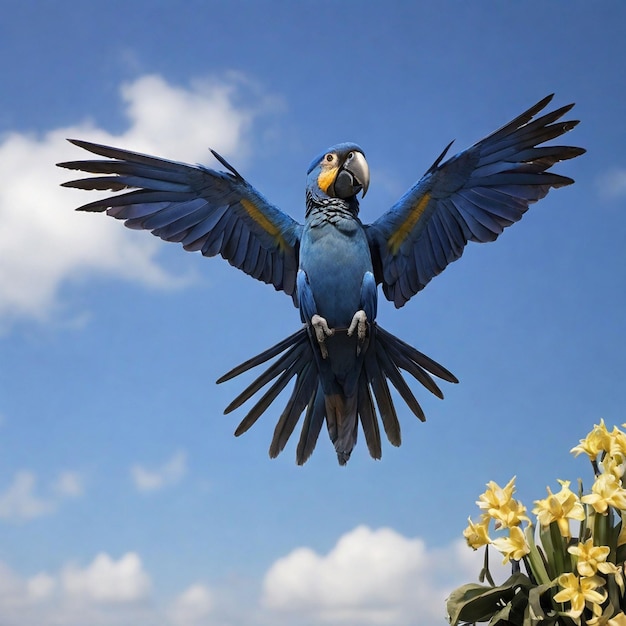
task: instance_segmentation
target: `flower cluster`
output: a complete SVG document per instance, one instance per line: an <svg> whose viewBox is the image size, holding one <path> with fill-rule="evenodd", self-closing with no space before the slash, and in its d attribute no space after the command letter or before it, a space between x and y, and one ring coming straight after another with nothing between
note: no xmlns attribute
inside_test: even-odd
<svg viewBox="0 0 626 626"><path fill-rule="evenodd" d="M462 623L489 622L490 626L533 626L537 624L567 626L626 626L626 586L624 580L626 553L626 490L623 478L626 467L626 434L616 427L609 431L602 420L571 452L575 455L587 454L594 472L594 481L589 493L584 494L581 481L577 494L570 487L570 481L559 480L560 489L554 492L547 486L547 498L535 501L532 513L536 518L538 533L524 505L514 498L515 477L502 488L492 480L476 502L482 513L477 521L470 520L463 534L469 546L475 550L485 546L485 565L480 577L481 582L486 579L490 584L467 584L454 591L448 600L448 615L453 626ZM504 584L496 586L489 571L488 551L491 546L513 565L512 575ZM576 537L571 528L577 528Z"/></svg>

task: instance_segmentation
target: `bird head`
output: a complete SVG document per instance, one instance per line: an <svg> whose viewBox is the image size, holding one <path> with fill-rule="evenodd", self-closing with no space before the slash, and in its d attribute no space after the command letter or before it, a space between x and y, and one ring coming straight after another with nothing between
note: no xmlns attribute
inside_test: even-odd
<svg viewBox="0 0 626 626"><path fill-rule="evenodd" d="M348 201L355 199L357 194L361 191L364 198L369 185L369 168L362 149L357 144L347 143L341 143L332 147L316 158L311 164L307 173L307 190L311 191L318 195L323 195Z"/></svg>

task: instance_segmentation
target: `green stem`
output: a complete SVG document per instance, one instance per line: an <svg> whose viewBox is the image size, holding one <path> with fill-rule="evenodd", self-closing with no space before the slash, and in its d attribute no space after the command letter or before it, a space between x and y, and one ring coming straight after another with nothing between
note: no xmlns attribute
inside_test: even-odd
<svg viewBox="0 0 626 626"><path fill-rule="evenodd" d="M531 522L524 531L529 548L529 552L527 556L527 561L530 566L530 569L534 577L538 584L549 584L551 579L547 572L542 558L534 538L534 526Z"/></svg>

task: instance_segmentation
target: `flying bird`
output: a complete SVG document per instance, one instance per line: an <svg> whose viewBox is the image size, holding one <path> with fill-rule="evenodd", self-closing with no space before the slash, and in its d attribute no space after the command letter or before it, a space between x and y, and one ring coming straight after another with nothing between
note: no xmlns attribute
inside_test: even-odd
<svg viewBox="0 0 626 626"><path fill-rule="evenodd" d="M237 268L287 294L299 310L302 325L295 333L219 378L219 383L275 359L224 411L234 411L267 387L234 431L237 436L248 430L294 378L293 389L276 426L269 451L272 458L279 454L305 413L295 460L301 465L311 456L324 422L341 466L347 462L356 443L360 423L370 455L378 460L382 453L379 418L390 444L401 445L400 425L390 391L389 381L419 420L426 418L402 371L407 373L438 397L444 397L433 377L455 384L458 379L445 368L376 324L379 284L385 297L400 308L462 254L467 241L486 242L495 240L506 227L521 219L530 204L546 196L550 189L572 184L573 179L548 171L555 164L586 152L574 146L542 145L574 128L579 121L561 121L573 104L540 115L553 98L548 96L490 135L445 161L450 143L421 178L395 204L370 225L359 220L359 195L364 198L371 178L363 150L354 143L338 143L315 158L307 171L304 225L269 202L218 153L211 151L226 172L172 161L71 138L73 144L105 159L64 162L59 166L97 175L67 182L63 186L87 190L107 190L124 192L80 206L77 211L105 212L131 228L148 230L163 240L181 243L184 249L210 257L219 254Z"/></svg>

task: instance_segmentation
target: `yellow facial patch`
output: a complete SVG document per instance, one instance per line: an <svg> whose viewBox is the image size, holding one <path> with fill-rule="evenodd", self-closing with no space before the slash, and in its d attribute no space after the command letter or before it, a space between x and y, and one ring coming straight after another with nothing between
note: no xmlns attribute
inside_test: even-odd
<svg viewBox="0 0 626 626"><path fill-rule="evenodd" d="M335 180L338 171L338 167L332 167L327 169L322 169L319 175L317 180L319 188L325 193L327 193L330 186Z"/></svg>
<svg viewBox="0 0 626 626"><path fill-rule="evenodd" d="M392 254L396 254L404 241L422 216L431 198L430 193L426 193L410 211L408 215L404 221L388 240L388 245Z"/></svg>
<svg viewBox="0 0 626 626"><path fill-rule="evenodd" d="M252 202L244 198L241 198L240 203L246 212L262 229L273 237L281 250L285 250L288 246L281 233L278 227L270 221L270 219Z"/></svg>

